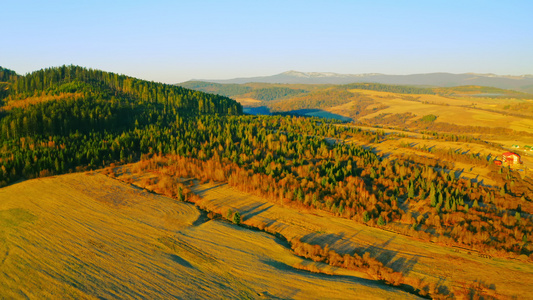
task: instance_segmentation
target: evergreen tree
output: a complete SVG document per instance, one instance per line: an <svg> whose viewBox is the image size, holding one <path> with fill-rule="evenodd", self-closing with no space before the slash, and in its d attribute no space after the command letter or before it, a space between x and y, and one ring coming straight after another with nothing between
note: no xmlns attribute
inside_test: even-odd
<svg viewBox="0 0 533 300"><path fill-rule="evenodd" d="M415 195L415 191L414 184L411 180L408 187L408 198L413 199Z"/></svg>
<svg viewBox="0 0 533 300"><path fill-rule="evenodd" d="M370 215L366 210L363 214L363 220L366 224L369 220L370 222L371 217L370 219Z"/></svg>
<svg viewBox="0 0 533 300"><path fill-rule="evenodd" d="M233 215L232 222L235 224L239 225L241 221L241 216L239 212L235 212Z"/></svg>
<svg viewBox="0 0 533 300"><path fill-rule="evenodd" d="M433 208L434 207L437 205L437 198L434 192L432 192L430 196L430 204Z"/></svg>

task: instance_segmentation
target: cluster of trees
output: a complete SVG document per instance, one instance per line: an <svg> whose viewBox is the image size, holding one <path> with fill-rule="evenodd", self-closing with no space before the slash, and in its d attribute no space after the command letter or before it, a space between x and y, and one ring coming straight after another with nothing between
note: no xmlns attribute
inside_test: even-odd
<svg viewBox="0 0 533 300"><path fill-rule="evenodd" d="M269 101L291 97L309 92L308 91L297 87L283 87L267 84L222 84L198 81L189 81L179 84L179 85L183 87L195 90L222 95L230 97L235 96L246 97L263 101Z"/></svg>
<svg viewBox="0 0 533 300"><path fill-rule="evenodd" d="M461 149L444 148L430 147L426 145L418 146L408 143L402 142L398 145L403 148L409 148L414 149L420 152L430 153L445 162L450 161L456 162L460 162L480 166L485 167L489 167L494 161L484 156L479 153L462 153ZM445 166L449 169L453 169L453 164L446 164Z"/></svg>
<svg viewBox="0 0 533 300"><path fill-rule="evenodd" d="M342 85L343 88L350 89L358 89L371 90L385 92L405 94L436 94L433 89L427 88L423 88L411 86L399 85L393 85L374 83L351 83L353 84Z"/></svg>
<svg viewBox="0 0 533 300"><path fill-rule="evenodd" d="M13 80L18 76L15 71L8 69L4 68L0 66L0 82L7 82Z"/></svg>
<svg viewBox="0 0 533 300"><path fill-rule="evenodd" d="M437 118L438 116L431 114L423 116L420 120L426 122L434 122Z"/></svg>
<svg viewBox="0 0 533 300"><path fill-rule="evenodd" d="M192 143L199 143L207 137L190 138L196 131L196 120L201 116L236 115L243 114L241 105L226 97L207 94L174 86L139 80L131 77L73 66L63 66L38 71L24 76L10 77L10 88L3 100L11 104L0 109L0 184L4 185L22 178L29 178L50 174L58 174L86 167L93 168L103 166L114 161L134 161L143 153L157 152L168 153L172 151L185 155L193 149ZM39 97L47 99L57 97L56 101L33 101ZM31 105L13 105L19 103L25 103L30 100L36 103Z"/></svg>
<svg viewBox="0 0 533 300"><path fill-rule="evenodd" d="M425 120L415 120L416 115L411 112L399 114L383 113L371 118L360 121L362 125L385 126L398 127L400 128L435 132L448 133L452 133L456 136L468 134L506 135L533 136L533 133L522 131L516 131L510 128L498 127L489 127L465 125L459 125L442 122L428 122Z"/></svg>
<svg viewBox="0 0 533 300"><path fill-rule="evenodd" d="M355 101L362 107L365 107L375 102L371 98L360 94L351 92L345 89L339 88L322 90L310 93L306 95L272 103L268 105L272 112L277 112L304 109L318 109L331 107L340 105Z"/></svg>
<svg viewBox="0 0 533 300"><path fill-rule="evenodd" d="M221 125L203 123L203 130L214 137L208 140L192 155L171 157L165 173L180 177L189 177L226 182L244 191L257 194L275 202L328 211L337 216L351 219L374 226L386 226L395 231L419 237L427 240L436 239L443 243L466 246L484 251L502 251L499 256L509 252L530 255L533 251L531 244L533 240L527 233L533 231L533 221L528 217L504 219L504 215L522 215L533 211L530 198L532 182L522 181L519 185L517 175L511 171L501 179L504 184L503 188L482 186L477 182L459 178L437 160L421 163L408 157L382 158L370 151L358 146L327 142L322 136L338 137L353 129L338 126L322 121L319 125L315 119L278 117L239 117L238 123L234 118L223 120L222 133L215 128ZM487 222L486 219L507 220L500 222ZM496 238L490 234L496 230L500 237Z"/></svg>
<svg viewBox="0 0 533 300"><path fill-rule="evenodd" d="M361 270L365 271L376 280L382 280L391 285L398 286L403 283L403 274L399 272L395 272L390 268L385 266L380 262L370 256L369 251L361 255L355 253L352 255L347 254L341 255L331 249L327 246L323 247L302 242L297 239L293 239L290 243L292 249L296 255L305 257L317 262L323 262L334 266L341 267L352 270Z"/></svg>
<svg viewBox="0 0 533 300"><path fill-rule="evenodd" d="M496 87L482 86L474 86L469 86L445 87L432 88L437 94L445 96L464 97L472 97L495 98L513 98L524 99L522 98L530 99L532 95L512 90L501 89Z"/></svg>
<svg viewBox="0 0 533 300"><path fill-rule="evenodd" d="M17 77L12 83L11 99L22 99L36 95L51 94L57 94L63 92L72 92L81 91L106 100L112 100L113 96L121 101L137 104L147 103L160 105L162 109L173 107L184 110L184 112L214 114L239 114L243 112L239 104L229 98L186 89L182 87L141 80L123 75L71 65L40 70L24 76Z"/></svg>
<svg viewBox="0 0 533 300"><path fill-rule="evenodd" d="M501 150L501 146L494 143L483 140L470 135L447 133L441 133L434 131L425 131L423 130L419 133L430 136L431 139L446 141L458 142L475 143L483 145L489 147L495 147Z"/></svg>
<svg viewBox="0 0 533 300"><path fill-rule="evenodd" d="M14 80L18 75L14 71L0 67L0 104L2 103L2 99L6 97L9 93L9 88L10 84L7 82Z"/></svg>
<svg viewBox="0 0 533 300"><path fill-rule="evenodd" d="M286 98L291 97L309 92L302 89L291 88L285 87L268 87L264 88L257 89L247 95L251 98L263 101L269 101Z"/></svg>

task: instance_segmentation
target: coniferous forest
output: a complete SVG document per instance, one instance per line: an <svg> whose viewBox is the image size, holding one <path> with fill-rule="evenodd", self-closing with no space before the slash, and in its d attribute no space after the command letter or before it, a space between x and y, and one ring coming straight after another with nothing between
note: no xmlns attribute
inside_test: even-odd
<svg viewBox="0 0 533 300"><path fill-rule="evenodd" d="M215 117L242 114L242 106L229 98L185 89L180 87L145 81L121 75L74 66L63 66L36 71L24 76L18 76L12 71L2 69L1 76L3 89L1 101L3 105L0 112L0 131L1 151L0 183L4 185L20 179L71 172L77 169L101 167L115 161L132 161L139 158L141 153L159 152L164 153L191 153L194 141L201 141L192 128L195 119L208 115Z"/></svg>

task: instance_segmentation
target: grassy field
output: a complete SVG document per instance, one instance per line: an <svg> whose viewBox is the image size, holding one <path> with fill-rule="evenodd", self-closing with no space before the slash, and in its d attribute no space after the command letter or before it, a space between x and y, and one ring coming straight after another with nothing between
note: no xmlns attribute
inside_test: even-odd
<svg viewBox="0 0 533 300"><path fill-rule="evenodd" d="M261 104L262 102L262 101L255 99L254 99L247 97L233 97L234 99L244 106L256 106Z"/></svg>
<svg viewBox="0 0 533 300"><path fill-rule="evenodd" d="M438 121L459 125L466 125L488 127L504 127L519 131L524 131L533 132L533 119L525 118L506 114L509 112L500 108L507 103L519 103L529 101L520 99L489 99L472 97L468 98L457 98L434 95L407 95L384 92L361 90L350 90L355 93L359 93L370 97L380 104L387 105L388 107L371 114L366 115L361 119L369 119L383 113L389 113L398 114L410 112L417 115L419 118L425 115L432 114L438 116ZM330 108L329 111L336 113L347 115L349 114L348 105L341 105L343 106ZM478 109L475 108L491 109L497 112Z"/></svg>
<svg viewBox="0 0 533 300"><path fill-rule="evenodd" d="M356 249L367 251L390 267L412 277L416 277L427 283L433 283L444 293L463 288L470 283L479 282L489 287L486 292L500 298L532 299L531 288L533 281L533 265L518 260L494 259L484 258L465 250L442 246L434 243L428 243L383 230L369 227L344 219L335 218L325 213L314 211L312 214L269 202L259 197L238 191L225 184L206 183L193 186L192 190L203 198L200 204L213 211L225 211L229 209L240 212L243 217L243 222L251 226L264 227L270 231L277 232L289 239L296 238L312 244L328 245L340 253L353 253Z"/></svg>
<svg viewBox="0 0 533 300"><path fill-rule="evenodd" d="M114 299L119 298L178 299L312 299L366 299L370 298L393 299L414 298L410 294L361 277L360 273L314 263L293 255L284 243L267 234L242 228L222 221L209 220L195 206L148 192L97 173L79 173L26 181L0 189L0 299ZM316 274L294 268L310 264L335 275ZM199 192L209 195L229 192L223 187L214 187L210 193L205 189L210 186L199 186Z"/></svg>

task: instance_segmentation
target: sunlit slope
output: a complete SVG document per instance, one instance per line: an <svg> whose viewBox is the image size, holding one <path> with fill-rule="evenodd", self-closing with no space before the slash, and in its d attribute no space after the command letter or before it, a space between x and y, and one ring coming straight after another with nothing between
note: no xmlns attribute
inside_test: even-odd
<svg viewBox="0 0 533 300"><path fill-rule="evenodd" d="M83 174L79 173L26 181L0 189L0 298L61 299L67 298L84 299L144 298L148 299L279 298L412 298L413 296L375 282L352 276L350 272L329 267L330 272L341 274L336 276L313 274L291 268L296 264L309 263L291 254L287 248L271 236L218 221L208 221L194 206L165 197L153 194L98 174Z"/></svg>
<svg viewBox="0 0 533 300"><path fill-rule="evenodd" d="M360 118L363 120L373 118L381 114L396 114L411 113L417 116L415 119L419 119L425 115L432 114L437 116L437 122L441 122L459 125L464 125L488 127L502 127L520 131L524 131L533 132L533 119L521 117L518 113L525 113L528 111L522 111L516 112L503 109L507 105L516 105L522 103L529 103L531 100L523 99L497 99L473 97L465 98L467 97L456 98L437 95L408 95L384 92L354 89L350 92L361 94L373 99L375 103L366 109L372 110L375 106L376 110ZM351 102L346 104L331 107L327 109L330 112L352 117L356 116L352 112L355 102Z"/></svg>
<svg viewBox="0 0 533 300"><path fill-rule="evenodd" d="M481 282L489 286L494 296L499 298L514 297L521 299L533 299L531 288L533 281L533 265L526 262L496 258L492 259L478 256L476 252L442 246L434 243L424 242L394 233L363 225L349 220L336 218L326 213L316 211L312 213L300 211L269 202L263 198L237 191L226 184L205 183L195 186L193 190L204 198L201 204L214 211L223 211L228 208L241 213L244 223L254 226L263 226L269 230L280 233L289 239L296 238L311 244L328 245L334 250L340 253L352 253L357 250L369 251L373 257L377 257L388 266L409 276L421 279L425 282L448 288L459 289L464 285L473 282Z"/></svg>

